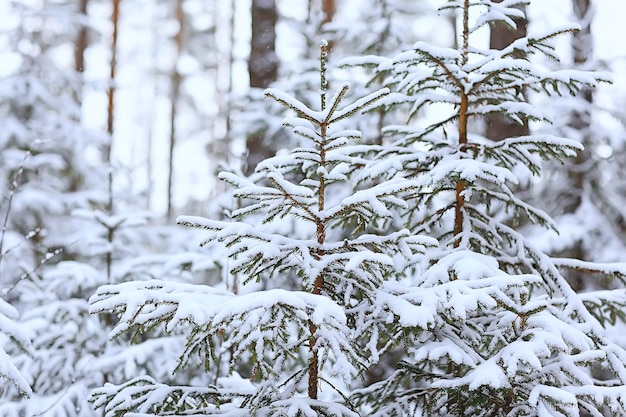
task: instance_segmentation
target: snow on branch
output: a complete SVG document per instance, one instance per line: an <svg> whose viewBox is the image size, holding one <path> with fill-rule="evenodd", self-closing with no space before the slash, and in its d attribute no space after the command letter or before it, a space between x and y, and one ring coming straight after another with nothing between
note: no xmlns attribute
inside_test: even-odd
<svg viewBox="0 0 626 417"><path fill-rule="evenodd" d="M343 119L357 112L366 112L379 104L381 99L389 95L390 91L388 88L382 88L359 99L336 112L329 114L333 116L329 121L330 124Z"/></svg>
<svg viewBox="0 0 626 417"><path fill-rule="evenodd" d="M119 385L107 384L103 387L94 390L91 394L89 400L96 410L103 409L104 417L116 417L122 415L130 415L135 412L150 415L170 415L173 410L178 414L184 414L189 411L198 412L211 412L219 408L219 393L215 387L169 386L157 382L149 376L141 376Z"/></svg>
<svg viewBox="0 0 626 417"><path fill-rule="evenodd" d="M551 258L557 268L578 270L583 272L603 274L603 275L614 278L619 278L622 282L626 281L626 263L621 262L609 263L590 262L577 259L567 258Z"/></svg>
<svg viewBox="0 0 626 417"><path fill-rule="evenodd" d="M13 320L17 319L18 313L15 308L0 298L0 332L18 346L19 349L29 354L33 353L30 341L27 335L21 327ZM0 378L6 379L16 388L20 395L27 397L33 393L29 384L20 372L4 349L0 345Z"/></svg>
<svg viewBox="0 0 626 417"><path fill-rule="evenodd" d="M349 408L337 402L328 402L300 397L297 397L288 399L275 401L269 408L269 416L292 416L315 417L319 416L330 417L359 417L360 415Z"/></svg>
<svg viewBox="0 0 626 417"><path fill-rule="evenodd" d="M362 278L364 282L374 283L378 281L374 266L380 267L386 270L401 270L417 262L419 256L425 252L426 248L436 246L437 240L425 236L413 235L406 230L402 230L385 235L361 235L351 239L320 244L312 240L293 239L279 234L263 232L260 228L241 222L221 222L193 216L179 216L178 223L187 226L211 231L204 244L216 240L227 245L229 255L234 258L230 265L232 273L244 273L246 281L260 278L261 274L292 270L313 281L320 272L330 272L336 270L346 271L348 263L351 270L362 269ZM343 210L360 210L359 206L342 205ZM371 213L361 213L365 217L369 218ZM327 255L319 258L319 251Z"/></svg>
<svg viewBox="0 0 626 417"><path fill-rule="evenodd" d="M470 33L474 32L490 22L499 21L503 22L513 29L517 28L517 24L515 19L522 19L526 16L523 7L530 4L530 0L505 0L501 2L486 1L482 1L475 2L476 5L485 6L487 7L487 12L480 13L473 27L470 28Z"/></svg>
<svg viewBox="0 0 626 417"><path fill-rule="evenodd" d="M307 120L317 125L321 124L325 118L325 113L320 111L315 111L311 109L303 103L291 95L286 93L281 90L274 88L269 88L265 90L265 96L273 99L277 102L295 111L300 118Z"/></svg>
<svg viewBox="0 0 626 417"><path fill-rule="evenodd" d="M210 359L216 357L216 338L222 339L226 346L232 350L234 358L254 351L259 373L279 375L284 363L302 347L308 343L310 323L317 327L315 349L324 353L321 357L321 363L328 361L331 374L350 380L361 371L355 366L362 361L349 341L351 332L346 325L347 320L343 309L327 297L304 292L275 289L240 295L206 286L154 281L142 282L131 282L100 287L90 300L92 313L114 312L120 315L120 321L111 332L111 337L115 337L134 328L144 329L163 324L168 333L181 326L193 328L188 337L187 348L181 358L179 367L185 367L189 362L192 354L204 351ZM292 326L284 325L288 320Z"/></svg>

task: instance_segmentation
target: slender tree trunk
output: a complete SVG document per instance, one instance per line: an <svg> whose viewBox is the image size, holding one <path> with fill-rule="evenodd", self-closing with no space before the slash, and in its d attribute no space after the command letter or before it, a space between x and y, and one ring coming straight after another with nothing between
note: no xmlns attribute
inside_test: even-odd
<svg viewBox="0 0 626 417"><path fill-rule="evenodd" d="M176 52L176 56L171 76L170 122L169 149L168 158L169 156L167 195L167 214L168 218L172 218L173 206L173 185L174 163L174 154L177 136L176 124L176 120L182 77L178 69L177 64L182 53L184 44L185 17L183 7L183 0L177 0L175 13L178 25L178 31L175 37Z"/></svg>
<svg viewBox="0 0 626 417"><path fill-rule="evenodd" d="M593 44L591 29L592 13L590 0L572 0L573 10L576 17L581 26L581 30L573 35L572 46L576 66L583 66L592 58ZM579 152L573 162L569 166L568 174L572 186L568 193L566 204L564 208L565 213L575 213L582 203L583 188L586 182L587 163L590 159L590 152L586 149ZM591 121L590 110L574 110L569 123L571 127L580 133L581 140L586 148L590 138L589 128ZM586 274L578 271L568 271L567 277L574 290L581 291L586 287ZM569 256L579 259L585 259L587 255L582 243L578 240L571 249ZM592 89L586 88L579 92L578 97L586 101L590 106L593 102Z"/></svg>
<svg viewBox="0 0 626 417"><path fill-rule="evenodd" d="M111 165L114 125L114 110L116 86L117 47L118 39L119 13L121 0L112 0L112 10L111 21L113 29L111 48L111 57L109 78L108 97L107 128L107 132L109 135L109 143L105 146L104 153L104 162L109 167L107 180L108 190L108 196L107 211L111 214L114 208L113 189L113 174ZM110 248L106 256L106 264L107 280L110 284L112 277L112 253ZM112 248L114 229L108 227L107 241Z"/></svg>
<svg viewBox="0 0 626 417"><path fill-rule="evenodd" d="M463 232L463 214L465 202L465 198L464 194L466 187L465 181L459 179L456 183L455 198L455 213L453 234L457 237L454 242L454 247L459 247L461 242L459 235ZM459 110L459 139L460 151L463 152L467 143L468 137L468 122L469 102L468 97L465 91L461 89L460 105ZM462 57L461 65L465 65L469 57L469 0L464 0L462 23L461 55Z"/></svg>
<svg viewBox="0 0 626 417"><path fill-rule="evenodd" d="M581 26L581 30L574 34L573 38L572 47L574 55L574 61L577 66L584 66L590 59L593 52L591 26L592 17L590 0L572 0L574 13ZM575 110L572 115L569 125L578 131L583 133L582 138L583 142L586 142L589 136L589 126L591 122L591 116L589 110ZM573 212L581 205L582 190L585 180L585 176L583 170L579 169L574 169L569 172L576 189L576 192L570 207L566 207L567 212ZM593 102L592 89L586 88L581 90L578 96L590 104ZM579 152L577 156L574 168L579 167L584 163L588 156L586 152Z"/></svg>
<svg viewBox="0 0 626 417"><path fill-rule="evenodd" d="M216 8L214 12L216 28L221 31L216 35L221 39L227 39L227 42L220 42L221 46L218 52L215 64L216 68L216 78L218 81L216 87L219 106L219 121L213 124L213 141L209 150L213 157L222 160L228 160L230 156L228 138L231 130L232 106L233 77L234 73L233 69L235 60L234 47L236 38L235 27L237 12L236 5L234 0L224 0L216 4Z"/></svg>
<svg viewBox="0 0 626 417"><path fill-rule="evenodd" d="M76 71L80 77L80 87L75 93L75 101L78 106L82 106L83 102L84 88L85 56L85 52L88 46L89 38L88 40L87 17L88 17L87 12L88 0L79 0L78 8L78 12L80 16L79 27L75 42L74 57L74 65ZM76 191L80 188L79 180L73 176L70 176L71 183L68 188L68 191Z"/></svg>
<svg viewBox="0 0 626 417"><path fill-rule="evenodd" d="M317 340L317 326L309 321L310 338L310 345L309 346L311 354L308 366L309 375L308 386L308 396L312 399L317 399L319 388L319 367L318 354L315 347ZM321 66L320 70L321 80L320 84L321 110L325 110L326 104L326 93L328 86L326 76L326 65L329 49L328 45L321 45ZM319 174L318 203L318 211L322 213L325 209L325 188L326 190L325 177ZM316 233L317 241L320 246L326 242L326 232L327 222L324 220L319 220L316 226ZM324 149L327 132L327 125L322 123L320 134L322 138L322 142L320 154L320 167L325 168L326 163L325 158L326 154ZM320 295L324 282L324 275L320 272L316 278L312 292L313 294ZM320 259L324 254L323 250L318 250L317 255Z"/></svg>
<svg viewBox="0 0 626 417"><path fill-rule="evenodd" d="M160 23L153 13L149 16L150 22L151 35L150 44L150 68L153 72L152 75L152 94L149 98L149 105L147 109L146 146L146 181L149 187L146 199L146 209L151 210L154 190L153 172L154 174L153 165L154 129L155 115L155 106L151 97L158 97L158 77L157 55L159 48L159 37L160 33L159 29Z"/></svg>
<svg viewBox="0 0 626 417"><path fill-rule="evenodd" d="M114 128L114 107L116 87L115 85L116 77L118 32L119 16L120 4L121 0L112 0L112 4L113 8L111 18L111 22L113 29L111 48L111 55L108 92L107 132L112 135ZM111 144L110 144L105 150L104 158L106 163L111 163Z"/></svg>
<svg viewBox="0 0 626 417"><path fill-rule="evenodd" d="M322 23L327 23L332 21L335 15L336 11L336 4L335 0L322 0L322 10L324 15L324 19Z"/></svg>
<svg viewBox="0 0 626 417"><path fill-rule="evenodd" d="M278 66L278 60L275 50L276 34L275 29L278 18L278 13L275 0L252 0L251 8L252 26L251 49L248 65L251 88L266 88L277 78ZM257 135L247 138L247 154L244 172L248 175L252 173L259 162L273 155L275 146L265 142L263 135Z"/></svg>
<svg viewBox="0 0 626 417"><path fill-rule="evenodd" d="M510 137L524 136L529 134L529 130L527 120L522 124L517 123L500 114L493 114L486 117L487 124L486 137L493 140L498 141ZM526 19L514 19L517 25L517 29L512 29L505 23L501 21L495 21L490 24L491 33L490 40L490 49L502 50L516 40L526 36L528 23ZM494 0L500 2L503 0Z"/></svg>
<svg viewBox="0 0 626 417"><path fill-rule="evenodd" d="M333 21L336 11L336 5L335 0L322 0L322 7L323 19L320 26L322 26ZM328 40L328 51L332 50L334 43L332 40Z"/></svg>
<svg viewBox="0 0 626 417"><path fill-rule="evenodd" d="M78 34L76 41L75 52L75 67L76 71L83 73L85 69L85 61L84 59L85 51L88 45L88 32L86 22L81 22L80 28ZM79 12L82 18L86 21L87 17L87 12L88 0L80 0L79 5Z"/></svg>

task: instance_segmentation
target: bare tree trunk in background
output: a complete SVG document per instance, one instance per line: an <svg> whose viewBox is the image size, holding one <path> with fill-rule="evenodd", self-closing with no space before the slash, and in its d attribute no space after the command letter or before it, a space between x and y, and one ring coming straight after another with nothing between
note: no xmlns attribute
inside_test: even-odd
<svg viewBox="0 0 626 417"><path fill-rule="evenodd" d="M526 121L521 125L508 119L504 116L499 114L493 114L486 117L487 124L486 137L493 140L498 141L508 137L512 137L528 135L529 131L528 124ZM515 30L511 28L502 21L495 21L490 24L491 33L490 42L490 48L501 50L508 46L516 40L526 36L528 23L526 19L515 19L517 26ZM496 0L496 2L501 2L501 0Z"/></svg>
<svg viewBox="0 0 626 417"><path fill-rule="evenodd" d="M114 124L114 108L116 85L117 48L118 38L119 16L120 4L121 0L112 0L112 8L111 22L113 29L111 48L111 56L108 93L107 124L107 132L109 135L109 142L104 149L104 162L109 168L107 181L108 191L108 196L107 211L111 214L114 208L113 191L113 174L111 165ZM107 282L111 284L112 253L110 249L106 256L106 262ZM109 226L107 237L108 244L112 247L114 229Z"/></svg>
<svg viewBox="0 0 626 417"><path fill-rule="evenodd" d="M118 32L119 14L120 4L121 0L112 0L113 8L111 18L111 23L113 28L111 48L111 55L108 94L107 92L108 101L107 124L107 132L111 135L113 134L114 126L114 110L115 92L116 88L115 85L117 61L117 52ZM111 143L105 150L105 163L111 163Z"/></svg>
<svg viewBox="0 0 626 417"><path fill-rule="evenodd" d="M574 58L574 63L578 66L584 66L591 58L593 46L592 47L591 21L592 19L590 7L590 0L572 0L573 8L574 13L581 27L580 31L576 32L573 37L572 46ZM565 209L568 212L574 212L580 205L582 201L581 193L585 179L584 167L582 170L581 168L588 156L587 152L579 152L575 160L575 164L569 174L575 189L571 195L571 199ZM582 133L582 139L584 143L588 141L590 120L591 116L589 111L574 110L569 125L577 131ZM592 90L588 88L583 88L577 95L591 105L593 101Z"/></svg>
<svg viewBox="0 0 626 417"><path fill-rule="evenodd" d="M86 26L87 12L88 0L79 0L79 12L81 16L86 22L81 22L76 42L75 51L75 68L77 72L83 73L85 69L85 63L84 59L85 51L88 45L88 31Z"/></svg>
<svg viewBox="0 0 626 417"><path fill-rule="evenodd" d="M146 133L146 182L149 188L146 197L146 209L150 210L152 206L154 187L153 175L154 171L153 166L154 128L156 106L151 98L149 107L146 110L147 114ZM158 97L158 88L159 78L158 71L157 56L160 46L159 42L160 36L160 20L155 17L155 12L149 16L151 37L150 42L150 69L153 71L152 76L153 80L152 97Z"/></svg>
<svg viewBox="0 0 626 417"><path fill-rule="evenodd" d="M266 88L277 78L278 66L278 59L276 55L276 35L275 28L279 17L275 0L252 0L251 9L252 25L251 48L248 66L251 88ZM273 155L274 151L272 145L264 142L263 135L256 135L247 138L247 155L244 170L246 175L251 174L259 162Z"/></svg>
<svg viewBox="0 0 626 417"><path fill-rule="evenodd" d="M234 73L236 33L235 27L237 12L235 0L223 0L216 3L214 8L216 37L221 39L215 60L215 67L217 83L216 87L218 106L219 110L217 119L212 125L212 140L207 149L211 156L221 161L230 161L230 144L228 140L230 136L233 106L232 96L234 81Z"/></svg>
<svg viewBox="0 0 626 417"><path fill-rule="evenodd" d="M184 43L185 17L183 7L183 0L177 0L175 13L178 26L178 31L174 38L176 47L176 55L171 77L170 120L169 151L168 181L167 190L167 217L171 218L173 210L173 183L174 161L174 153L177 133L176 126L177 107L180 95L180 90L182 78L177 66L178 61L183 51Z"/></svg>
<svg viewBox="0 0 626 417"><path fill-rule="evenodd" d="M333 21L336 11L336 5L335 0L322 0L322 10L324 18L321 23L321 27L325 24ZM328 51L332 50L334 42L332 40L328 40Z"/></svg>
<svg viewBox="0 0 626 417"><path fill-rule="evenodd" d="M74 67L80 78L80 88L73 94L76 104L80 107L83 103L84 72L85 70L85 52L88 46L87 11L88 0L79 0L78 8L79 20L79 28L76 37L74 48ZM80 186L78 179L74 176L69 176L70 183L68 191L77 191Z"/></svg>
<svg viewBox="0 0 626 417"><path fill-rule="evenodd" d="M579 151L572 163L568 164L568 175L570 179L570 189L566 191L567 199L564 209L565 213L575 213L582 203L582 194L586 180L585 175L591 158L587 145L590 139L590 131L591 115L589 110L576 110L572 113L569 126L581 134L580 138L585 146L585 150ZM593 42L591 30L592 15L591 6L591 0L572 0L573 11L582 29L574 34L572 42L574 61L577 66L584 66L592 58ZM581 272L572 270L568 272L567 277L574 290L581 291L586 287L586 274ZM570 251L569 256L579 259L585 259L587 255L581 241L577 241ZM578 93L578 97L591 105L593 101L592 89L584 88Z"/></svg>
<svg viewBox="0 0 626 417"><path fill-rule="evenodd" d="M327 23L332 21L336 12L336 4L335 0L322 0L322 8L324 15L324 19L322 23L322 24Z"/></svg>

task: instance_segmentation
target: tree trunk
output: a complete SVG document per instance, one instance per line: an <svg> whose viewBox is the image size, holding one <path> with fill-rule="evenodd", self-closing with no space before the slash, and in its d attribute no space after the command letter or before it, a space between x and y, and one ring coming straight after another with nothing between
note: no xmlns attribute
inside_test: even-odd
<svg viewBox="0 0 626 417"><path fill-rule="evenodd" d="M322 7L323 19L320 26L333 21L336 11L336 5L335 0L322 0ZM333 46L333 41L328 39L328 51L332 50Z"/></svg>
<svg viewBox="0 0 626 417"><path fill-rule="evenodd" d="M455 215L454 220L453 233L456 238L454 242L454 248L459 247L461 243L461 235L463 232L463 226L465 203L465 193L466 185L465 181L459 179L456 181L455 194ZM461 89L460 93L459 120L458 142L462 151L465 151L468 139L468 132L467 132L469 117L468 118L469 108L469 104L468 97L465 91ZM465 65L469 58L469 9L470 7L469 0L464 0L463 6L462 25L462 36L460 50L462 56L461 65Z"/></svg>
<svg viewBox="0 0 626 417"><path fill-rule="evenodd" d="M114 110L116 85L117 49L119 20L120 0L112 0L112 8L111 22L113 30L111 45L111 55L108 94L107 123L107 132L109 135L109 142L105 147L104 152L104 162L109 168L107 180L108 192L108 197L107 210L109 214L113 214L113 206L114 202L113 195L113 174L111 166L114 123ZM112 276L112 253L110 248L106 255L106 264L107 282L111 284ZM114 231L110 226L107 233L107 240L111 248L112 246Z"/></svg>
<svg viewBox="0 0 626 417"><path fill-rule="evenodd" d="M500 114L491 114L486 117L487 124L486 137L495 141L498 141L510 137L529 135L529 130L527 120L522 124L517 123ZM495 21L490 24L491 33L490 40L490 49L502 50L516 40L526 36L528 23L526 19L515 19L515 23L517 24L517 28L513 29L502 21ZM496 0L497 3L503 0Z"/></svg>
<svg viewBox="0 0 626 417"><path fill-rule="evenodd" d="M88 45L88 32L86 24L86 20L85 22L81 22L80 27L76 41L75 52L75 67L76 71L83 73L85 69L84 57L85 51ZM88 19L87 18L87 12L88 0L80 0L79 7L79 12L84 20Z"/></svg>
<svg viewBox="0 0 626 417"><path fill-rule="evenodd" d="M167 201L167 217L171 219L173 211L173 185L174 163L174 154L177 136L176 124L176 120L182 77L178 69L177 64L180 58L184 45L185 17L183 7L183 0L177 0L175 13L178 26L178 31L174 38L176 50L176 55L171 76L170 120L169 150L168 155L169 159L168 170Z"/></svg>
<svg viewBox="0 0 626 417"><path fill-rule="evenodd" d="M219 111L218 118L213 125L213 140L207 149L215 160L228 161L230 157L228 137L231 131L233 106L232 96L234 83L234 75L236 32L235 26L237 14L236 0L223 0L215 5L215 20L216 29L220 32L215 35L222 39L215 64L217 81L216 92Z"/></svg>
<svg viewBox="0 0 626 417"><path fill-rule="evenodd" d="M107 131L110 135L113 133L114 127L114 114L115 84L117 61L117 52L118 32L119 14L120 4L121 0L112 0L112 4L113 8L111 18L111 22L113 29L111 47L111 56L109 78L108 95ZM111 156L111 148L110 144L105 153L105 162L110 164Z"/></svg>
<svg viewBox="0 0 626 417"><path fill-rule="evenodd" d="M278 60L275 50L276 33L275 29L278 18L278 13L275 0L252 0L251 8L252 26L251 49L248 65L250 84L250 88L266 88L277 78L278 66ZM274 148L265 141L263 135L258 134L247 139L247 155L244 170L246 175L251 174L258 163L274 154Z"/></svg>
<svg viewBox="0 0 626 417"><path fill-rule="evenodd" d="M591 115L589 110L574 110L568 125L579 132L581 140L585 146L585 150L579 151L575 159L569 165L568 176L570 180L570 187L567 193L567 200L564 209L565 213L575 213L582 203L582 197L584 186L587 181L586 174L588 168L587 164L591 157L588 148L588 144L590 137L589 127L591 122ZM581 30L574 34L572 42L574 61L577 66L583 66L591 59L593 47L591 28L592 14L590 0L572 0L573 10L576 17L581 26ZM586 288L586 273L574 270L568 271L567 278L574 290L581 291ZM579 259L584 259L588 256L582 242L577 241L570 250L569 256ZM577 95L591 105L593 101L592 89L584 88Z"/></svg>

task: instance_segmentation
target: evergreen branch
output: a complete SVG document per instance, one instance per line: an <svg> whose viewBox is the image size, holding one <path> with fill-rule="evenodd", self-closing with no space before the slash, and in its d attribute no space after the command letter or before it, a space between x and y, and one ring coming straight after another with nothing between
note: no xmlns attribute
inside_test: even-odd
<svg viewBox="0 0 626 417"><path fill-rule="evenodd" d="M328 124L337 122L350 116L357 112L365 112L369 109L377 104L381 99L390 94L390 90L387 88L383 88L361 98L341 109L331 119L330 116L334 114L329 112L329 117Z"/></svg>
<svg viewBox="0 0 626 417"><path fill-rule="evenodd" d="M278 181L279 177L276 175L268 175L268 179L275 185L278 190L280 190L284 199L291 202L295 206L299 208L309 216L302 217L317 225L321 221L319 215L310 208L315 207L315 202L313 193L305 196L311 199L309 204L304 204L300 201L295 198L293 193L294 189L287 191L284 186L285 181Z"/></svg>
<svg viewBox="0 0 626 417"><path fill-rule="evenodd" d="M62 253L64 249L56 249L51 252L47 252L39 261L35 266L28 270L24 272L12 283L8 286L4 288L0 291L0 295L5 296L9 294L13 289L15 289L20 282L31 277L41 268L49 262L56 256ZM36 230L26 238L31 238L35 236Z"/></svg>
<svg viewBox="0 0 626 417"><path fill-rule="evenodd" d="M148 415L186 415L190 412L196 413L204 411L209 412L214 411L220 407L222 401L230 401L221 397L225 395L214 387L202 387L170 386L158 383L152 378L148 376L134 378L118 386L110 384L93 391L89 399L96 410L103 409L104 417L121 417L133 412L144 413Z"/></svg>
<svg viewBox="0 0 626 417"><path fill-rule="evenodd" d="M585 292L580 294L581 299L589 311L600 323L614 325L619 321L625 324L626 320L626 296L622 290L600 290L596 291Z"/></svg>
<svg viewBox="0 0 626 417"><path fill-rule="evenodd" d="M622 282L626 282L626 264L618 262L616 263L604 263L590 262L577 259L565 258L551 258L554 265L558 268L575 270L587 273L600 274L606 277L613 278L619 278Z"/></svg>
<svg viewBox="0 0 626 417"><path fill-rule="evenodd" d="M301 292L275 289L236 296L231 292L217 290L208 286L176 284L157 280L145 282L131 282L100 287L94 296L90 297L91 313L113 312L120 314L120 322L110 333L114 337L134 327L143 328L161 323L167 332L171 332L180 325L190 324L194 330L188 338L187 347L180 360L183 367L194 352L199 352L199 348L206 349L210 358L215 358L212 337L223 339L233 348L232 360L249 352L254 353L255 362L260 363L259 371L271 372L267 377L274 377L280 373L283 361L298 347L306 343L310 321L316 325L316 349L325 350L332 353L332 360L323 356L320 365L328 361L331 374L350 379L360 372L355 366L359 356L344 334L347 319L342 309L327 297ZM265 358L265 347L280 346L269 350L275 352L274 358ZM286 319L293 323L293 328L282 326Z"/></svg>
<svg viewBox="0 0 626 417"><path fill-rule="evenodd" d="M295 398L274 401L266 410L262 408L258 410L259 414L267 415L271 417L278 417L287 415L300 416L338 417L359 417L360 415L349 408L336 402L327 402L314 399L293 397Z"/></svg>
<svg viewBox="0 0 626 417"><path fill-rule="evenodd" d="M298 117L309 121L318 126L323 120L321 112L316 112L307 107L304 103L278 89L273 88L265 89L265 96L272 99L280 104L293 110L297 113Z"/></svg>
<svg viewBox="0 0 626 417"><path fill-rule="evenodd" d="M329 125L335 122L339 116L333 118L333 117L341 101L347 93L349 89L349 83L345 82L341 87L333 96L330 101L329 106L323 121L320 125Z"/></svg>

